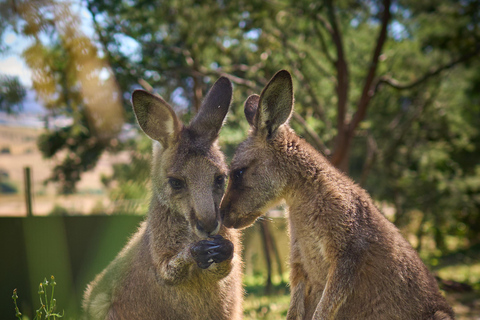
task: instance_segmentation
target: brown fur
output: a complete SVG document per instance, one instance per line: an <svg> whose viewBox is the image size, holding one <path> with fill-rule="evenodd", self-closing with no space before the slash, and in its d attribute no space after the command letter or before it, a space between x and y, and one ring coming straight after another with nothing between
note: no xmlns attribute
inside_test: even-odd
<svg viewBox="0 0 480 320"><path fill-rule="evenodd" d="M215 142L231 102L232 88L229 79L220 78L207 95L197 115L188 127L183 127L170 106L160 98L143 91L135 91L132 100L138 121L144 132L154 140L152 178L153 194L148 216L137 232L115 259L87 288L84 300L84 308L87 319L187 319L242 319L242 308L241 249L238 232L221 226L219 207L224 191L223 183L227 170L223 155ZM193 249L207 243L206 239L217 233L234 243L234 254L222 262L210 262L202 269L192 254ZM183 188L177 191L171 183L172 177L183 182Z"/></svg>
<svg viewBox="0 0 480 320"><path fill-rule="evenodd" d="M231 163L231 177L221 207L226 227L243 228L251 224L270 207L282 199L287 202L291 244L291 301L287 319L454 319L453 312L440 292L436 282L413 248L401 235L398 229L381 214L367 193L334 167L309 144L297 136L287 123L293 108L293 93L291 75L286 71L280 71L273 77L260 96L253 95L245 102L245 114L252 127L249 137L238 148Z"/></svg>

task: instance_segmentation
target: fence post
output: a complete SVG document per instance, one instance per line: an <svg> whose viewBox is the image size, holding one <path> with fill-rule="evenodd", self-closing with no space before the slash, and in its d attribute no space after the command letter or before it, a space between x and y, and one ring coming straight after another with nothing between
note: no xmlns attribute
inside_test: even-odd
<svg viewBox="0 0 480 320"><path fill-rule="evenodd" d="M25 197L26 205L27 217L31 217L33 216L32 209L32 199L31 172L31 168L27 166L25 167L24 168L24 173Z"/></svg>

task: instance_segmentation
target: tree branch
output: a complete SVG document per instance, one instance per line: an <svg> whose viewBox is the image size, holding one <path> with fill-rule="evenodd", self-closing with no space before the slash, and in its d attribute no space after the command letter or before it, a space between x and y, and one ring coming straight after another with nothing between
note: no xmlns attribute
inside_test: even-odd
<svg viewBox="0 0 480 320"><path fill-rule="evenodd" d="M337 87L336 85L338 99L337 108L337 128L339 133L337 137L341 138L336 142L339 143L343 139L343 135L345 123L346 109L348 99L349 81L349 74L343 46L342 36L337 23L337 19L332 1L330 0L327 3L328 18L330 23L331 28L329 28L329 24L325 24L330 33L337 51L337 59L335 64L337 71Z"/></svg>
<svg viewBox="0 0 480 320"><path fill-rule="evenodd" d="M249 80L241 78L231 74L222 71L220 68L216 70L212 70L205 68L207 67L200 66L198 71L203 75L212 76L224 76L236 84L241 85L256 91L260 91L262 87L261 85Z"/></svg>
<svg viewBox="0 0 480 320"><path fill-rule="evenodd" d="M345 127L346 125L345 121L349 89L349 74L347 62L345 58L344 50L341 36L336 19L335 12L332 0L328 0L326 4L329 23L320 16L318 17L330 34L337 52L337 58L335 62L335 66L337 73L337 81L336 86L337 98L337 135L335 139L335 143L334 152L331 159L330 159L335 166L339 167L340 162L339 153L338 151L343 149L346 139L347 131ZM344 152L341 153L343 156Z"/></svg>
<svg viewBox="0 0 480 320"><path fill-rule="evenodd" d="M378 60L384 44L387 38L387 28L391 18L391 14L390 10L391 0L384 0L383 3L384 9L381 26L371 60L370 66L366 76L361 96L357 105L357 110L347 128L339 125L338 137L334 154L332 155L331 162L336 166L346 171L348 167L347 159L351 141L356 129L361 121L364 119L370 101L374 93L372 86L378 64Z"/></svg>
<svg viewBox="0 0 480 320"><path fill-rule="evenodd" d="M391 0L384 0L384 12L383 14L381 28L377 39L376 46L373 53L369 70L367 74L361 96L357 106L357 110L349 126L349 134L353 136L353 131L357 128L358 124L364 119L368 105L375 92L372 84L375 77L376 72L378 64L378 59L381 53L384 44L387 38L387 28L391 18L391 12L390 10Z"/></svg>
<svg viewBox="0 0 480 320"><path fill-rule="evenodd" d="M367 148L366 158L362 169L361 176L359 184L362 186L365 186L368 176L375 162L377 157L376 157L378 149L378 146L376 141L373 135L369 132L367 132Z"/></svg>
<svg viewBox="0 0 480 320"><path fill-rule="evenodd" d="M314 28L318 37L320 41L321 46L326 57L329 62L334 66L335 66L335 61L329 52L327 44L322 32L318 27L318 25L315 25ZM324 18L318 14L315 16L320 20ZM323 23L322 23L327 30L329 29L325 23L324 21Z"/></svg>
<svg viewBox="0 0 480 320"><path fill-rule="evenodd" d="M308 77L303 74L300 70L296 68L293 71L298 80L302 82L305 88L313 101L313 107L322 122L323 120L324 124L327 120L325 116L325 112L323 106L318 99L310 83L312 83L311 82Z"/></svg>
<svg viewBox="0 0 480 320"><path fill-rule="evenodd" d="M382 76L378 81L374 90L377 91L382 84L388 85L398 90L403 90L410 89L438 75L444 71L454 67L459 64L467 61L476 56L480 55L480 44L477 44L476 49L473 51L457 58L444 65L438 67L429 71L419 78L409 83L405 83L403 84L396 80L387 76Z"/></svg>

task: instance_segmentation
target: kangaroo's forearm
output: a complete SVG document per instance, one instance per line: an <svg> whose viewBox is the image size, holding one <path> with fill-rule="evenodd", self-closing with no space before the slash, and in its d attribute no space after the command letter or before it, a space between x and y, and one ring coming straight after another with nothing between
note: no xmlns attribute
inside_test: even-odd
<svg viewBox="0 0 480 320"><path fill-rule="evenodd" d="M287 320L303 320L305 316L305 303L306 281L306 275L302 265L300 261L300 257L298 248L295 243L292 245L291 254L291 261L290 283L291 289L291 299L287 316Z"/></svg>
<svg viewBox="0 0 480 320"><path fill-rule="evenodd" d="M175 255L170 257L163 257L157 260L161 262L157 267L157 277L164 281L166 283L171 285L174 284L178 284L187 280L189 277L190 270L194 264L194 261L190 253L190 248L186 247L179 252Z"/></svg>
<svg viewBox="0 0 480 320"><path fill-rule="evenodd" d="M320 301L316 308L313 318L315 320L331 320L335 319L338 312L352 291L352 285L356 271L355 265L351 258L346 258L331 266L327 279L327 283L324 290Z"/></svg>
<svg viewBox="0 0 480 320"><path fill-rule="evenodd" d="M303 320L305 316L305 282L300 280L296 285L291 287L291 299L287 315L287 320Z"/></svg>

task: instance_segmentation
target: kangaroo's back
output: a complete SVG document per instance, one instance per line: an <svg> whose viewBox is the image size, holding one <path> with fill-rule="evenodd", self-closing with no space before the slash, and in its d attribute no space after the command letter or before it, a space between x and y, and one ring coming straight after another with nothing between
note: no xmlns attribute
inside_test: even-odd
<svg viewBox="0 0 480 320"><path fill-rule="evenodd" d="M197 115L188 126L184 126L167 103L159 97L143 91L135 91L132 98L135 114L142 129L153 141L152 184L152 197L148 215L137 232L115 259L88 287L85 294L84 307L87 319L240 319L242 315L241 261L240 254L241 248L236 231L227 229L221 223L219 207L224 191L224 186L227 169L223 155L215 142L231 102L232 88L228 79L220 78L208 93Z"/></svg>

